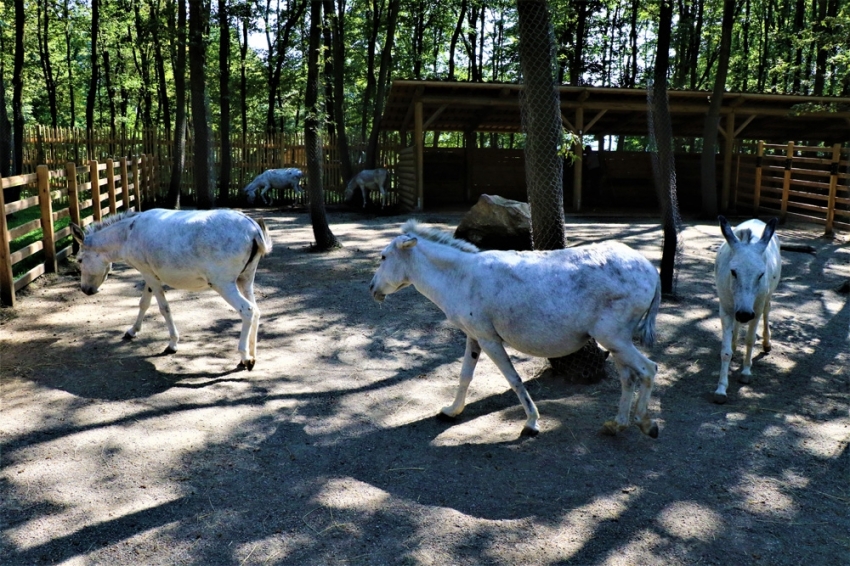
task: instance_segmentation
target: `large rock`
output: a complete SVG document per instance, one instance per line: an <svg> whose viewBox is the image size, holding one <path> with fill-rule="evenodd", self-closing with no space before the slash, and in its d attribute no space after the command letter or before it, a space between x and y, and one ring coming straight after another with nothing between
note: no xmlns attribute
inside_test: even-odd
<svg viewBox="0 0 850 566"><path fill-rule="evenodd" d="M455 237L464 239L484 249L517 250L531 250L531 223L530 208L527 203L506 199L496 195L482 194L478 201L462 219L455 232Z"/></svg>

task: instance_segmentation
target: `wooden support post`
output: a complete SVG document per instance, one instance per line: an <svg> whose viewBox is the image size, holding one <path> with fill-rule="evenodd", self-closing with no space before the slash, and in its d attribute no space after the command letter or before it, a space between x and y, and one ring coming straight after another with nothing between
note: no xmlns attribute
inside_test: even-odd
<svg viewBox="0 0 850 566"><path fill-rule="evenodd" d="M77 183L76 164L73 162L66 162L66 180L68 192L70 218L71 222L83 228L81 217L79 202L79 193ZM75 238L72 238L72 252L75 254L79 252L79 244Z"/></svg>
<svg viewBox="0 0 850 566"><path fill-rule="evenodd" d="M831 162L828 203L825 231L825 235L830 237L833 233L833 227L836 202L836 197L838 178L838 174L841 152L841 144L837 143L833 145L833 150Z"/></svg>
<svg viewBox="0 0 850 566"><path fill-rule="evenodd" d="M57 264L55 238L51 193L50 188L50 176L48 166L42 164L37 167L37 182L41 215L41 220L43 235L43 247L45 272L54 274L57 270Z"/></svg>
<svg viewBox="0 0 850 566"><path fill-rule="evenodd" d="M102 219L101 200L98 167L98 162L95 160L90 160L89 164L90 172L90 180L92 201L93 217L96 222L101 221Z"/></svg>
<svg viewBox="0 0 850 566"><path fill-rule="evenodd" d="M139 156L133 156L132 161L133 183L133 190L135 198L135 209L137 212L141 212L140 174L139 160Z"/></svg>
<svg viewBox="0 0 850 566"><path fill-rule="evenodd" d="M129 187L128 166L126 157L122 157L120 160L120 171L122 190L122 209L125 211L130 209L130 198Z"/></svg>
<svg viewBox="0 0 850 566"><path fill-rule="evenodd" d="M762 165L764 153L764 142L759 140L757 148L754 189L753 198L753 216L757 218L760 205L760 198L762 179Z"/></svg>
<svg viewBox="0 0 850 566"><path fill-rule="evenodd" d="M474 161L475 135L474 131L470 130L464 132L465 142L466 177L465 182L466 193L465 200L469 204L473 199L472 194L474 175Z"/></svg>
<svg viewBox="0 0 850 566"><path fill-rule="evenodd" d="M722 180L721 199L721 211L725 212L729 210L731 175L735 125L735 113L732 112L726 115L726 126L725 130L727 133L725 137Z"/></svg>
<svg viewBox="0 0 850 566"><path fill-rule="evenodd" d="M106 163L107 190L110 215L113 215L117 213L117 202L114 173L114 163L111 158L107 158Z"/></svg>
<svg viewBox="0 0 850 566"><path fill-rule="evenodd" d="M424 154L423 147L424 143L423 134L423 103L418 100L414 102L414 130L415 152L416 179L417 201L417 211L424 211Z"/></svg>
<svg viewBox="0 0 850 566"><path fill-rule="evenodd" d="M5 209L5 200L2 188L2 177L0 177L0 303L11 307L15 307L15 293L12 263L11 263L10 240Z"/></svg>
<svg viewBox="0 0 850 566"><path fill-rule="evenodd" d="M573 175L574 179L573 188L573 209L575 213L581 211L582 197L582 184L583 158L582 147L580 143L575 145L576 158L573 163ZM583 108L579 106L576 110L576 122L575 126L577 134L581 137L583 131L584 123Z"/></svg>
<svg viewBox="0 0 850 566"><path fill-rule="evenodd" d="M787 208L789 196L794 146L794 142L789 142L787 146L785 168L783 182L783 189L781 201L780 216L781 221L785 220L787 213Z"/></svg>

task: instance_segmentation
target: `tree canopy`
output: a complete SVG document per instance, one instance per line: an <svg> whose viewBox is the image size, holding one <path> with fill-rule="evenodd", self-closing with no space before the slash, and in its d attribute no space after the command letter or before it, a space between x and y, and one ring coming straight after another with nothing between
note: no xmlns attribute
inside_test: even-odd
<svg viewBox="0 0 850 566"><path fill-rule="evenodd" d="M86 128L86 103L92 86L93 126L171 131L176 110L175 81L178 45L177 0L19 0L25 5L21 108L25 123ZM325 0L326 26L345 49L331 49L330 33L325 34L323 53L342 75L342 84L321 89L329 122L335 125L332 98L342 92L345 129L354 139L368 139L381 77L474 81L519 81L516 3L503 0L402 1L394 20L391 0ZM310 16L306 0L223 0L205 5L203 22L206 78L212 129L220 129L222 63L225 59L234 132L297 131L303 126ZM726 90L850 96L850 3L828 0L736 0ZM646 86L655 58L659 3L633 0L549 0L557 50L557 78L564 84L625 87ZM668 82L671 88L711 90L720 52L723 0L677 0L674 9ZM0 3L0 83L7 91L1 99L12 108L11 88L17 38L13 3ZM388 29L393 30L391 57L382 57ZM93 34L93 13L97 15L97 34ZM223 59L221 45L230 53ZM220 42L222 32L230 41Z"/></svg>

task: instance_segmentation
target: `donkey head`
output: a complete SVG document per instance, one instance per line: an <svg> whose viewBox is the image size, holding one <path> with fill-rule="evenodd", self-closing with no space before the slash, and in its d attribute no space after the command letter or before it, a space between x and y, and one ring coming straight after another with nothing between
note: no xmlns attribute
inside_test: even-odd
<svg viewBox="0 0 850 566"><path fill-rule="evenodd" d="M381 263L370 284L370 291L374 299L379 302L383 301L387 295L398 291L411 284L407 274L407 265L410 255L409 250L415 246L418 241L416 237L408 234L404 234L395 238L381 253Z"/></svg>
<svg viewBox="0 0 850 566"><path fill-rule="evenodd" d="M754 241L752 233L747 229L739 231L740 237L733 231L725 217L719 216L720 229L731 251L728 263L721 268L729 271L720 275L728 281L733 293L734 298L735 318L739 323L747 323L755 317L755 302L757 297L767 292L769 284L765 254L768 245L775 232L777 222L776 218L771 219L765 226L761 236L758 240Z"/></svg>
<svg viewBox="0 0 850 566"><path fill-rule="evenodd" d="M110 271L112 264L104 253L100 252L97 248L90 245L86 246L86 235L82 228L72 222L71 227L73 237L80 244L80 250L77 255L78 264L81 272L81 289L85 294L90 295L95 294L101 285L105 282Z"/></svg>

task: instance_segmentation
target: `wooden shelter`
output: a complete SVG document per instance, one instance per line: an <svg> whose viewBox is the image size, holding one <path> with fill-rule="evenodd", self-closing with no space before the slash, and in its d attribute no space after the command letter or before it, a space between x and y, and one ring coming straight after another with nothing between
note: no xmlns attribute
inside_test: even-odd
<svg viewBox="0 0 850 566"><path fill-rule="evenodd" d="M463 195L466 202L474 201L481 192L490 192L526 201L522 150L476 149L473 135L480 132L522 133L520 103L523 86L518 84L396 80L392 83L381 125L383 130L400 131L403 144L397 168L399 199L408 208L421 210L425 205L443 204L445 194ZM742 93L725 93L720 112L722 171L721 208L728 206L735 142L742 139L784 143L790 140L806 140L810 142L842 143L850 139L850 98ZM647 89L560 86L558 90L560 96L561 118L565 127L576 134L601 136L612 135L647 136ZM698 138L702 135L711 92L670 90L668 95L673 133L675 138ZM424 148L424 131L463 132L466 137L466 148ZM582 209L582 169L580 163L572 169L572 207L575 212ZM408 133L412 133L412 141L408 142Z"/></svg>

